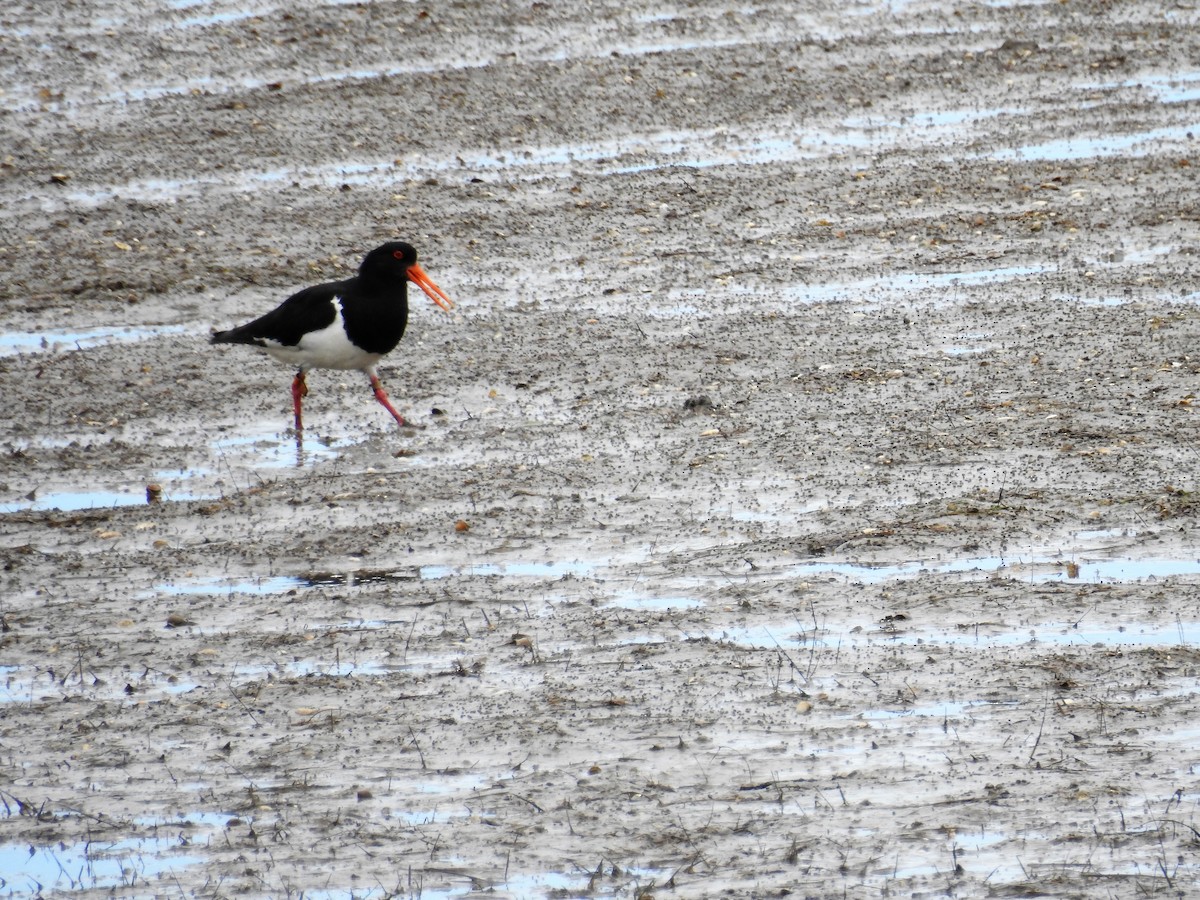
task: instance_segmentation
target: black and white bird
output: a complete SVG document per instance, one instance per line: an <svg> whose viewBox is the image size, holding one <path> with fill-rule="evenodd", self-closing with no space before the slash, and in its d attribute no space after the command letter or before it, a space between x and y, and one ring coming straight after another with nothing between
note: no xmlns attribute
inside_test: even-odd
<svg viewBox="0 0 1200 900"><path fill-rule="evenodd" d="M312 286L295 293L272 311L247 324L211 335L211 343L248 344L265 349L273 358L298 367L292 386L296 432L302 432L301 403L307 394L306 373L315 368L363 371L369 379L376 398L403 427L405 420L391 404L375 369L381 358L397 346L405 331L408 315L407 282L415 282L441 309L452 310L452 300L433 282L417 262L417 252L409 243L389 242L367 253L354 278Z"/></svg>

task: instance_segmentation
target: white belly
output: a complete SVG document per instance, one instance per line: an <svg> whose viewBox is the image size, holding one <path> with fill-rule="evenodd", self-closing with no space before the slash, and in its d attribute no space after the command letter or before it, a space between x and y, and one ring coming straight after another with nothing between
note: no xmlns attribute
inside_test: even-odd
<svg viewBox="0 0 1200 900"><path fill-rule="evenodd" d="M305 335L298 346L288 346L267 341L266 351L275 359L303 369L318 368L349 370L365 370L377 364L381 358L381 354L365 352L349 341L343 328L339 315L328 327Z"/></svg>

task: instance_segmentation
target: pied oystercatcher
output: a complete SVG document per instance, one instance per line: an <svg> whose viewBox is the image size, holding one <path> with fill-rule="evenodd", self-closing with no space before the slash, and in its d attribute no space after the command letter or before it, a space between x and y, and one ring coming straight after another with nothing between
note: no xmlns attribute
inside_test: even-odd
<svg viewBox="0 0 1200 900"><path fill-rule="evenodd" d="M417 262L417 252L408 242L389 242L367 253L354 278L307 287L289 297L277 308L250 323L211 335L211 343L250 344L264 349L274 358L299 367L292 384L296 432L302 432L301 402L307 394L306 373L313 368L363 371L368 377L376 397L402 427L406 422L390 403L375 368L380 359L395 348L404 334L408 317L407 282L411 279L440 307L449 311L454 305L448 296L433 282Z"/></svg>

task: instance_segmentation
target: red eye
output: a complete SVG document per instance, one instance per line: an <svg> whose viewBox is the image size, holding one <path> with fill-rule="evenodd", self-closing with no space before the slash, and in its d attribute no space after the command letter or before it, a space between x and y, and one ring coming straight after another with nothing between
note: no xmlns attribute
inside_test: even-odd
<svg viewBox="0 0 1200 900"><path fill-rule="evenodd" d="M400 260L404 257L403 251L398 250L393 253L394 258Z"/></svg>

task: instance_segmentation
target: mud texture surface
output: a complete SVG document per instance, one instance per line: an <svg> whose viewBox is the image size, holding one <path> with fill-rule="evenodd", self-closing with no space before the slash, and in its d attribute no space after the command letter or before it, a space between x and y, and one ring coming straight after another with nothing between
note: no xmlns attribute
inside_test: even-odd
<svg viewBox="0 0 1200 900"><path fill-rule="evenodd" d="M1145 2L633 3L37 2L0 10L0 407L0 895L467 897L1190 896L1200 889L1200 616L1197 467L1200 36L1195 5ZM373 245L408 238L458 309L446 316L416 294L408 335L381 372L410 429L397 429L358 373L313 373L302 443L290 431L289 370L245 348L209 347L208 334L264 312L300 285L344 276Z"/></svg>

